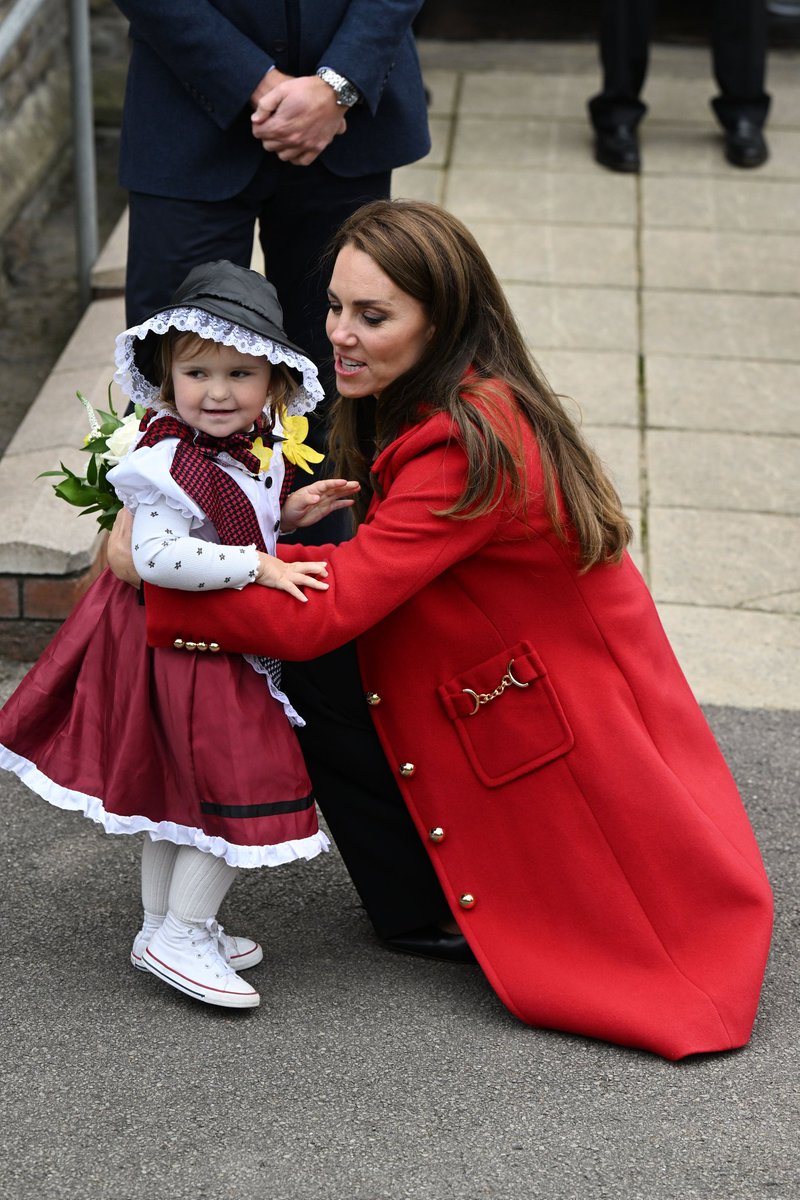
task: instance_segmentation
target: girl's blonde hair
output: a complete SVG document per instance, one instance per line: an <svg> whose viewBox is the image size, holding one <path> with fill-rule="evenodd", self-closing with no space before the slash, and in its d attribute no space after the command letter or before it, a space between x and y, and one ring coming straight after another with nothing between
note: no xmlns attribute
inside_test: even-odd
<svg viewBox="0 0 800 1200"><path fill-rule="evenodd" d="M158 352L158 363L161 379L159 398L160 403L172 412L177 414L172 377L172 364L179 353L190 358L200 354L209 341L190 331L182 331L171 328L161 337ZM300 383L291 369L284 363L270 364L272 369L269 396L264 398L269 400L268 410L274 415L286 409L289 403L299 389Z"/></svg>
<svg viewBox="0 0 800 1200"><path fill-rule="evenodd" d="M418 362L381 391L380 399L338 397L333 411L330 442L334 473L360 481L362 488L355 519L362 519L375 483L370 471L374 453L383 450L409 425L439 411L448 414L469 461L463 495L443 514L469 520L494 509L508 488L515 503L524 508L528 494L520 422L528 422L536 437L542 461L546 509L559 538L568 540L558 494L577 538L581 568L620 560L633 533L615 489L597 457L532 358L499 283L486 258L466 226L446 210L427 202L378 200L362 207L342 225L333 242L331 259L348 244L366 253L397 286L421 303L434 330ZM464 380L470 366L475 373Z"/></svg>

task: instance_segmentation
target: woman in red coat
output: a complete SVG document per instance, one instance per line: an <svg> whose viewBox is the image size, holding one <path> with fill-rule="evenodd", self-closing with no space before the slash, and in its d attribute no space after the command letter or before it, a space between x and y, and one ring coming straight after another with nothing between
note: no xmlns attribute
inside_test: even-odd
<svg viewBox="0 0 800 1200"><path fill-rule="evenodd" d="M498 996L523 1021L650 1050L669 1058L742 1046L751 1033L771 932L771 893L754 837L730 773L672 653L646 586L626 550L631 530L598 461L532 362L494 274L466 228L442 209L419 202L379 202L366 206L344 225L336 241L328 323L339 392L331 443L336 472L362 483L357 535L338 547L284 546L285 558L328 558L328 591L309 594L307 604L255 587L200 596L148 588L146 599L151 644L308 659L356 639L363 693L385 757L457 923ZM379 847L386 833L362 813L363 843Z"/></svg>

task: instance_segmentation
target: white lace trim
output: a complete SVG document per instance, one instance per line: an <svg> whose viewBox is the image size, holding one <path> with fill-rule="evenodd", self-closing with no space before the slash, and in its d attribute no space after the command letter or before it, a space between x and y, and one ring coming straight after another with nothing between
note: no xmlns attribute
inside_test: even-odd
<svg viewBox="0 0 800 1200"><path fill-rule="evenodd" d="M170 822L156 822L141 816L120 816L107 812L99 798L63 787L48 778L32 762L0 745L0 767L13 772L28 787L49 803L64 810L79 812L102 826L107 834L133 834L146 831L154 841L166 840L178 845L190 845L224 859L230 866L246 868L271 867L302 859L308 860L329 849L330 841L321 830L311 837L262 846L245 846L229 843L224 838L208 835L198 828L185 826Z"/></svg>
<svg viewBox="0 0 800 1200"><path fill-rule="evenodd" d="M318 369L307 357L241 326L193 307L176 307L157 314L141 324L124 331L116 337L114 380L133 403L156 409L163 408L158 399L160 389L145 378L137 368L134 358L135 339L143 339L151 332L162 335L172 328L185 332L193 332L206 339L235 348L243 353L266 357L273 365L283 363L301 373L304 382L287 407L287 415L305 415L313 410L325 395L318 378Z"/></svg>
<svg viewBox="0 0 800 1200"><path fill-rule="evenodd" d="M243 654L243 658L252 668L258 674L266 680L271 696L283 706L284 712L290 724L295 727L305 727L306 721L297 713L286 694L276 686L263 659L249 654Z"/></svg>

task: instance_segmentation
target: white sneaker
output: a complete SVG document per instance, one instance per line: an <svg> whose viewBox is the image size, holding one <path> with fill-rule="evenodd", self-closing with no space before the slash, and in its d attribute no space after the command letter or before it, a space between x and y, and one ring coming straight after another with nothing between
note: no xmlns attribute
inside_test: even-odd
<svg viewBox="0 0 800 1200"><path fill-rule="evenodd" d="M144 951L142 958L145 969L179 991L205 1003L224 1007L247 1008L259 1006L260 998L258 992L239 976L226 960L222 946L222 937L210 929L216 922L208 921L205 927L176 930L177 923L167 919L151 938Z"/></svg>
<svg viewBox="0 0 800 1200"><path fill-rule="evenodd" d="M257 965L263 958L263 951L261 945L251 939L227 934L222 926L213 920L206 924L212 935L219 938L226 961L237 971L248 969ZM134 940L130 955L131 963L135 968L144 971L148 970L144 957L144 952L151 934L147 935L144 929L140 929Z"/></svg>

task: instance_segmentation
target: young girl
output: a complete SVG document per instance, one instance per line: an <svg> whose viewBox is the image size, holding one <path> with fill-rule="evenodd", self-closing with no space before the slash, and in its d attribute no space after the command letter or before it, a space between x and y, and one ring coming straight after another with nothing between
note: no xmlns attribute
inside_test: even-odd
<svg viewBox="0 0 800 1200"><path fill-rule="evenodd" d="M279 662L228 654L215 643L185 641L185 654L146 649L144 611L136 592L105 571L0 713L0 764L55 806L81 811L111 833L146 832L142 856L143 923L130 951L132 964L205 1003L238 1008L258 1006L259 993L237 974L264 956L256 941L226 935L215 919L239 867L271 866L319 854L329 843L318 827L310 785L291 724L303 724L281 689ZM323 397L315 366L286 339L275 291L263 277L225 261L194 268L167 308L118 336L115 379L131 399L149 407L136 446L107 476L134 517L134 560L148 582L189 591L242 587L251 582L283 590L304 602L303 587L324 589L322 562L288 564L270 555L277 534L311 523L348 504L357 485L334 479L304 487L280 500L288 481L284 457L309 454L289 431Z"/></svg>

